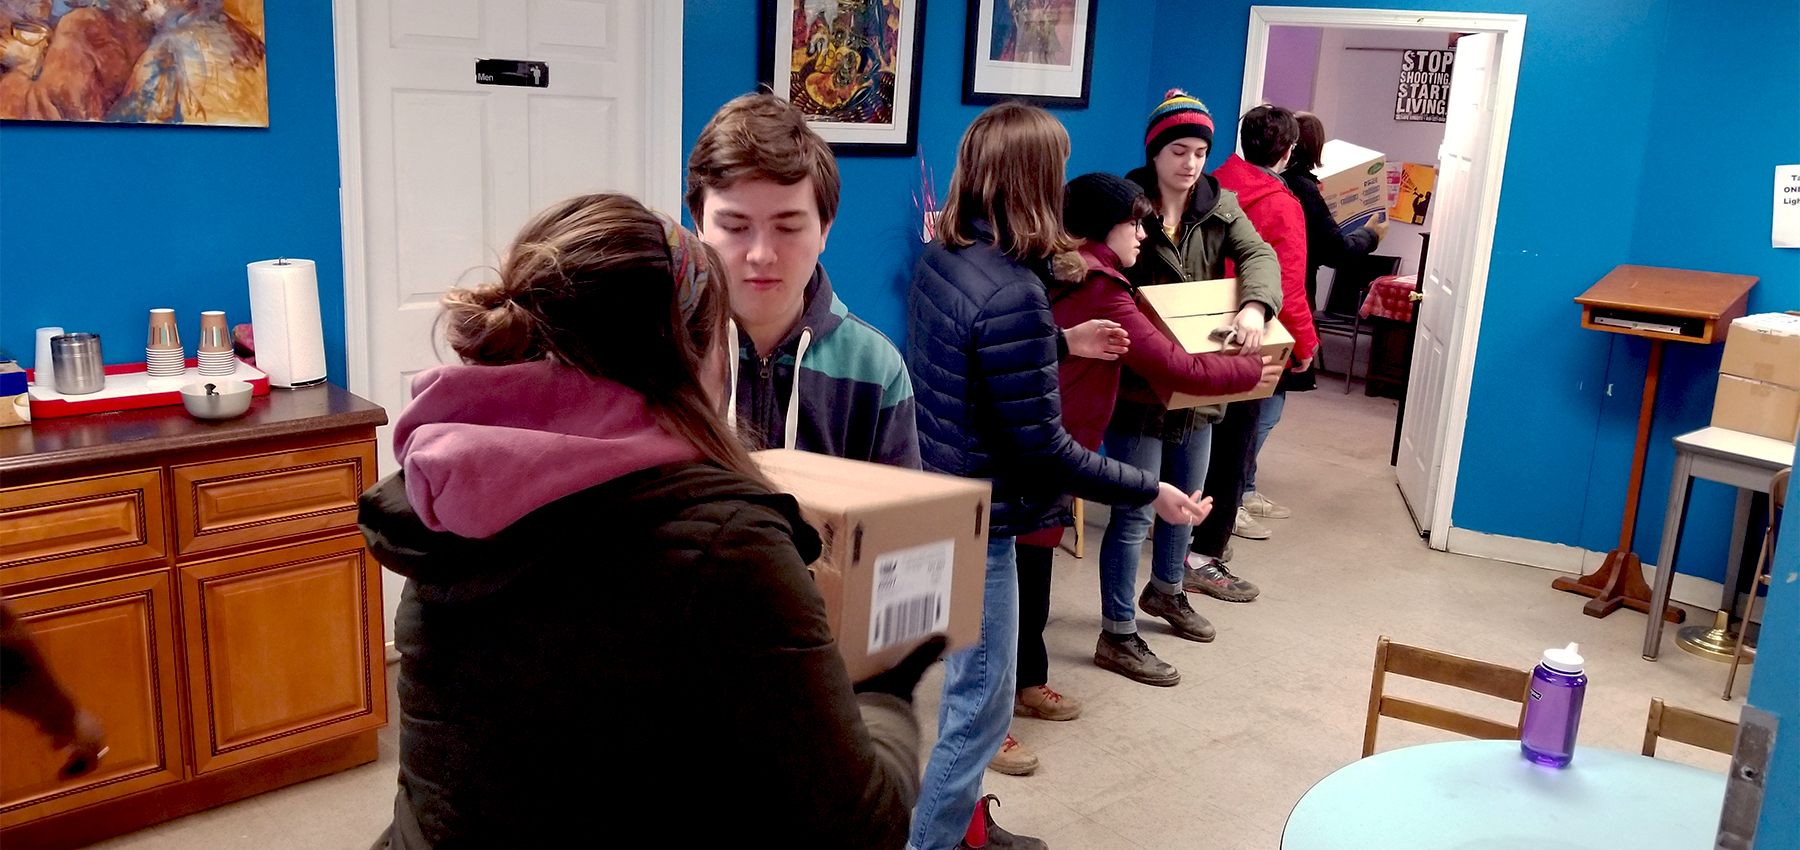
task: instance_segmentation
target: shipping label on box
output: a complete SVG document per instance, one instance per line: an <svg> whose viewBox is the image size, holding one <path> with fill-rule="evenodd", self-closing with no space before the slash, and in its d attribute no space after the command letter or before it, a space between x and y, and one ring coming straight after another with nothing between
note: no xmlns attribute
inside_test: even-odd
<svg viewBox="0 0 1800 850"><path fill-rule="evenodd" d="M1321 165L1313 171L1320 181L1319 189L1335 221L1341 226L1348 228L1364 226L1378 220L1385 220L1388 206L1386 155L1340 140L1329 140L1321 148Z"/></svg>
<svg viewBox="0 0 1800 850"><path fill-rule="evenodd" d="M1800 429L1800 389L1756 381L1726 374L1720 376L1711 422L1713 426L1762 436L1786 442L1796 442Z"/></svg>
<svg viewBox="0 0 1800 850"><path fill-rule="evenodd" d="M824 545L820 558L810 566L825 603L828 620L852 681L860 681L893 667L932 633L946 633L950 651L979 641L986 572L988 516L992 488L990 483L793 450L774 449L751 455L778 490L795 496L807 521L820 533Z"/></svg>
<svg viewBox="0 0 1800 850"><path fill-rule="evenodd" d="M1227 346L1226 338L1241 303L1237 280L1227 279L1185 282L1142 287L1139 291L1144 314L1167 336L1191 354L1219 352L1236 353L1237 345ZM1250 391L1226 395L1202 396L1153 387L1165 407L1171 410L1271 397L1279 378L1262 381ZM1271 315L1266 325L1261 353L1273 358L1272 362L1285 362L1291 353L1295 341L1277 319Z"/></svg>
<svg viewBox="0 0 1800 850"><path fill-rule="evenodd" d="M1727 333L1720 369L1721 375L1730 375L1792 388L1800 388L1800 314L1768 313L1740 317L1732 322Z"/></svg>

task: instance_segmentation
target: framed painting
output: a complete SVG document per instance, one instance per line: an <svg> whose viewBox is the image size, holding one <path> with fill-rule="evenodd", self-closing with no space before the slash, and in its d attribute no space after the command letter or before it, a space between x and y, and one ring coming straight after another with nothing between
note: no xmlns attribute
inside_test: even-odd
<svg viewBox="0 0 1800 850"><path fill-rule="evenodd" d="M58 121L184 124L268 127L268 111L263 0L150 0L146 2L70 2L63 0L0 0L0 119Z"/></svg>
<svg viewBox="0 0 1800 850"><path fill-rule="evenodd" d="M810 126L840 154L914 155L916 147L918 104L922 52L924 0L764 0L760 79L806 114Z"/></svg>
<svg viewBox="0 0 1800 850"><path fill-rule="evenodd" d="M963 103L989 104L1010 98L1049 108L1087 108L1090 89L1097 0L970 0L966 35Z"/></svg>

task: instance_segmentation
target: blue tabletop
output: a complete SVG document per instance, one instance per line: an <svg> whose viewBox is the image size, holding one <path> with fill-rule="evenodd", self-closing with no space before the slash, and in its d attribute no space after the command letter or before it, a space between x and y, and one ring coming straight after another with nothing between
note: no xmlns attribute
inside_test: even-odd
<svg viewBox="0 0 1800 850"><path fill-rule="evenodd" d="M1560 770L1538 766L1522 758L1518 741L1461 741L1400 748L1359 760L1332 773L1307 792L1290 814L1281 843L1282 850L1364 850L1368 848L1409 848L1413 850L1496 850L1503 848L1558 850L1630 848L1634 850L1703 850L1713 847L1724 797L1725 776L1678 763L1614 751L1578 747L1571 765Z"/></svg>

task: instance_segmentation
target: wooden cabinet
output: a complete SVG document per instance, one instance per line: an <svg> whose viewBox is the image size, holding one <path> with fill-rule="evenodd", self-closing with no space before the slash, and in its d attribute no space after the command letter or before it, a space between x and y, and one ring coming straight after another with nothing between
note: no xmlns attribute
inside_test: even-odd
<svg viewBox="0 0 1800 850"><path fill-rule="evenodd" d="M190 718L195 770L203 773L353 731L376 728L384 722L383 640L378 571L359 535L182 567L180 574L188 679L193 685Z"/></svg>
<svg viewBox="0 0 1800 850"><path fill-rule="evenodd" d="M8 597L32 630L49 667L78 703L101 719L110 751L97 771L69 782L57 778L64 761L31 723L9 712L0 715L0 740L4 741L5 758L0 761L0 828L182 780L183 770L174 632L174 599L167 572L157 572Z"/></svg>
<svg viewBox="0 0 1800 850"><path fill-rule="evenodd" d="M56 677L105 724L109 752L98 771L71 781L58 779L59 758L35 727L13 715L0 715L0 844L9 849L74 846L375 759L375 733L387 718L381 576L356 527L357 499L375 480L374 428L386 421L381 409L336 387L317 387L260 397L245 418L223 423L194 422L178 407L49 420L0 431L0 588L33 630Z"/></svg>

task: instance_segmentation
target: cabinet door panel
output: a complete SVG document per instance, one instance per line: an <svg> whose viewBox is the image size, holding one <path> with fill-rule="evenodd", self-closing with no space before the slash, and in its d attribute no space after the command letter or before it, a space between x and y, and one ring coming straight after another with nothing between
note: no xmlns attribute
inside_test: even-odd
<svg viewBox="0 0 1800 850"><path fill-rule="evenodd" d="M177 555L184 557L252 544L288 536L355 527L358 497L373 481L373 444L363 442L194 464L178 465L171 467Z"/></svg>
<svg viewBox="0 0 1800 850"><path fill-rule="evenodd" d="M180 568L196 769L202 773L376 726L386 721L379 573L358 535L188 566Z"/></svg>
<svg viewBox="0 0 1800 850"><path fill-rule="evenodd" d="M166 549L160 470L148 470L40 485L0 490L0 582L14 583L97 568L163 559Z"/></svg>
<svg viewBox="0 0 1800 850"><path fill-rule="evenodd" d="M104 723L107 752L96 771L72 780L58 779L64 760L32 723L10 712L0 713L0 826L9 826L180 780L183 774L176 690L173 598L167 571L8 598L30 627L53 675L82 707L94 713Z"/></svg>

